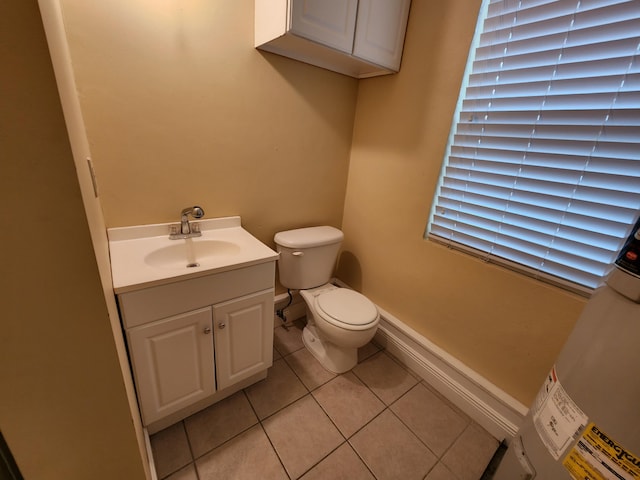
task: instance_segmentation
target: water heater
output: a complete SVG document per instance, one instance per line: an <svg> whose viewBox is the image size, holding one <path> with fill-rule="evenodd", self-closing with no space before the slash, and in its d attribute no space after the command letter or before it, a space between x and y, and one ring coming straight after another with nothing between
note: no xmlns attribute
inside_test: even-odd
<svg viewBox="0 0 640 480"><path fill-rule="evenodd" d="M518 433L511 443L494 476L494 480L640 480L640 302L640 255L640 220L638 220L631 235L623 247L605 284L596 290L584 309L566 343L540 389Z"/></svg>

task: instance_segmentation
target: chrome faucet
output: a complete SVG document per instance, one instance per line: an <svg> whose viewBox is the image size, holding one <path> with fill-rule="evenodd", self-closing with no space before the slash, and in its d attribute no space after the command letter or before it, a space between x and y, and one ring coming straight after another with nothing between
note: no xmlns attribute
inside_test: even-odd
<svg viewBox="0 0 640 480"><path fill-rule="evenodd" d="M193 237L201 236L199 225L192 225L189 223L188 216L191 215L194 219L198 219L204 216L204 210L198 206L192 206L194 207L189 207L182 210L179 231L177 225L171 225L169 238L174 240L177 239L183 239Z"/></svg>

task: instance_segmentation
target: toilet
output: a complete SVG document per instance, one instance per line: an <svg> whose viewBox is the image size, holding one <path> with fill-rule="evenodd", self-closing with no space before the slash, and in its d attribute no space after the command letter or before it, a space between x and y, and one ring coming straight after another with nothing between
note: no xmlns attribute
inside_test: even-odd
<svg viewBox="0 0 640 480"><path fill-rule="evenodd" d="M307 307L307 324L303 331L303 341L305 346L324 368L334 373L343 373L353 368L357 363L357 350L369 342L375 334L379 323L379 313L376 306L365 296L352 290L336 286L330 283L336 260L343 238L343 233L338 229L328 226L319 226L279 232L273 237L280 255L278 262L280 284L291 290L298 290Z"/></svg>

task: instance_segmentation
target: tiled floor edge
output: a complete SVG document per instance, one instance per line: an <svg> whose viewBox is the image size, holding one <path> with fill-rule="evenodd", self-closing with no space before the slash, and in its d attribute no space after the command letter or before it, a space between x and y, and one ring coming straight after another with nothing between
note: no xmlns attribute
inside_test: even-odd
<svg viewBox="0 0 640 480"><path fill-rule="evenodd" d="M527 413L526 407L475 372L455 360L429 348L428 341L422 343L419 335L404 328L402 322L380 308L381 320L374 341L384 348L436 390L468 415L498 440L508 440L515 435L519 424Z"/></svg>

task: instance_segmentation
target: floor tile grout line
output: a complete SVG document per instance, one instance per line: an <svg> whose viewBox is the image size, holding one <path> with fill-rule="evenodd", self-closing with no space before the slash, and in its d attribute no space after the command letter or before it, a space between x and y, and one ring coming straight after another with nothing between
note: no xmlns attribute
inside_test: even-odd
<svg viewBox="0 0 640 480"><path fill-rule="evenodd" d="M179 422L182 423L190 453L192 461L189 463L193 465L193 469L196 475L196 480L200 480L200 476L196 464L196 460L191 440L186 424L185 419L183 419Z"/></svg>
<svg viewBox="0 0 640 480"><path fill-rule="evenodd" d="M233 440L255 427L260 424L259 419L257 422L237 433L223 442L208 450L204 453L196 457L194 457L193 462L194 463L198 461L204 457L210 454L221 447L226 445Z"/></svg>
<svg viewBox="0 0 640 480"><path fill-rule="evenodd" d="M244 389L243 389L235 394L242 392L246 399L256 418L256 422L243 429L216 446L206 451L200 455L196 457L192 449L191 452L194 465L195 462L201 459L215 450L227 444L241 435L245 433L256 426L261 423L259 418L257 414ZM185 431L187 435L187 440L191 450L191 443L190 438L188 432L185 427ZM184 423L184 419L182 422Z"/></svg>
<svg viewBox="0 0 640 480"><path fill-rule="evenodd" d="M423 478L423 480L426 480L427 478L437 466L440 462L440 459L438 459L434 464L425 474ZM456 477L452 472L451 472L454 477ZM446 465L442 465L445 467L446 469ZM457 477L456 480L458 480Z"/></svg>
<svg viewBox="0 0 640 480"><path fill-rule="evenodd" d="M214 451L222 447L257 426L261 428L278 459L286 475L291 479L291 477L287 471L282 460L264 427L263 422L259 417L245 390L247 389L242 389L241 391L245 397L255 416L256 422L244 429L234 435L218 445L195 458L192 452L194 467L199 480L199 476L195 465L196 461L210 454ZM264 421L277 413L276 411L274 414L267 416ZM300 398L289 404L287 406L293 405ZM286 406L278 410L278 412L286 408ZM187 433L187 439L189 438Z"/></svg>
<svg viewBox="0 0 640 480"><path fill-rule="evenodd" d="M336 423L334 421L329 414L315 397L311 391L310 394L309 394L316 404L326 416L335 428L345 441L349 440L348 439L340 429ZM322 458L326 458L326 455L325 457Z"/></svg>
<svg viewBox="0 0 640 480"><path fill-rule="evenodd" d="M289 480L294 480L287 470L283 460L277 450L266 430L266 429L261 421L260 420L259 424L270 445L278 460L285 474Z"/></svg>
<svg viewBox="0 0 640 480"><path fill-rule="evenodd" d="M425 379L421 379L420 383L422 385L439 399L460 416L463 417L469 421L473 420L472 419L469 414L468 414L440 392Z"/></svg>
<svg viewBox="0 0 640 480"><path fill-rule="evenodd" d="M447 449L443 453L441 458L444 458L446 455L453 447L457 442L464 434L473 424L472 420L471 422L467 422L467 424L463 430L459 433L451 443Z"/></svg>
<svg viewBox="0 0 640 480"><path fill-rule="evenodd" d="M295 479L295 480L299 479L303 477L312 470L325 460L332 454L345 444L348 444L348 441L343 437L344 442L342 442L328 453L328 454L323 457L311 466Z"/></svg>
<svg viewBox="0 0 640 480"><path fill-rule="evenodd" d="M377 477L371 468L367 463L365 460L350 441L350 439L354 437L357 432L347 439L347 443L351 449L359 459L365 467L371 474L374 479L375 480L377 480ZM370 423L372 422L368 422L367 425ZM377 418L378 414L376 417L373 418ZM358 430L359 431L362 429Z"/></svg>
<svg viewBox="0 0 640 480"><path fill-rule="evenodd" d="M328 418L332 424L336 429L343 439L341 443L320 459L313 465L298 477L296 478L301 478L321 463L342 446L346 444L357 456L361 460L363 464L372 475L374 479L378 479L361 456L350 442L349 440L369 424L376 418L384 412L388 407L385 406L385 408L362 426L358 430L348 437L341 431L329 414L314 396L312 391L308 393L322 411ZM341 374L332 379L327 383L334 380L343 374Z"/></svg>
<svg viewBox="0 0 640 480"><path fill-rule="evenodd" d="M473 422L469 418L462 417L465 422L465 426L459 434L454 438L440 456L435 452L420 437L411 427L411 426L406 423L391 407L395 404L401 399L410 393L414 389L418 387L421 383L418 383L415 385L392 403L388 408L393 415L436 457L440 461L469 427L470 427Z"/></svg>
<svg viewBox="0 0 640 480"><path fill-rule="evenodd" d="M387 403L380 395L376 394L376 392L367 384L365 380L354 371L355 369L351 371L358 379L359 380L364 384L379 401L387 408L394 403L400 398L406 394L408 392L405 392L399 397L388 404Z"/></svg>
<svg viewBox="0 0 640 480"><path fill-rule="evenodd" d="M308 391L304 396L296 400L290 404L288 406L301 400L307 396L311 397L321 409L326 416L327 416L338 432L343 438L343 441L339 445L326 455L322 457L319 461L314 464L308 469L296 478L300 478L314 468L342 445L348 442L347 440L337 427L333 421L318 402L313 395L311 391ZM286 468L283 461L278 453L276 448L272 441L261 420L258 420L261 426L280 462L285 472L290 480L293 480ZM285 407L278 411L284 410Z"/></svg>
<svg viewBox="0 0 640 480"><path fill-rule="evenodd" d="M378 355L382 352L385 351L385 348L379 345L372 340L369 343L375 346L376 350L371 352L367 355L360 358L359 356L358 361L356 366L369 360Z"/></svg>
<svg viewBox="0 0 640 480"><path fill-rule="evenodd" d="M318 386L312 390L306 389L310 392L308 394L312 397L334 426L347 442L355 435L376 419L378 417L386 410L390 410L395 417L394 413L390 408L393 404L405 395L419 383L411 387L408 391L403 393L403 394L388 405L383 399L379 397L363 379L358 376L354 369L352 369L347 372L337 375L326 382ZM354 432L349 437L345 436L338 426L334 421L329 414L312 393L320 388L320 387L328 384L340 377L345 375L347 373L352 373L371 394L380 401L384 408L377 414ZM371 358L385 351L382 347L377 351L357 364L362 363ZM418 436L406 425L405 425L411 432L414 436ZM302 381L294 370L294 374Z"/></svg>
<svg viewBox="0 0 640 480"><path fill-rule="evenodd" d="M322 386L325 385L339 376L341 374L333 374L337 375L311 389L305 384L301 376L300 376L286 359L286 358L291 356L298 351L302 350L302 348L293 352L282 358L290 369L291 369L294 374L307 390L310 394L311 393L316 390ZM334 372L329 372L332 373Z"/></svg>
<svg viewBox="0 0 640 480"><path fill-rule="evenodd" d="M400 398L404 397L404 395L399 398L393 404L388 407L389 412L415 437L418 442L424 446L429 452L433 454L437 461L440 461L441 457L429 447L411 427L398 415L392 410L391 406L397 402Z"/></svg>
<svg viewBox="0 0 640 480"><path fill-rule="evenodd" d="M379 399L384 408L368 421L365 423L348 437L340 430L328 413L313 395L311 391L311 395L339 432L343 437L353 452L354 452L374 478L377 479L375 474L351 442L351 441L355 436L378 418L387 410L395 416L395 413L390 409L391 405L387 405L382 399ZM312 467L308 470L305 474L316 466L329 456L333 451L321 459ZM366 383L362 380L358 378L367 389L377 398L378 398ZM424 444L412 430L402 422L417 439L424 445ZM425 446L435 457L439 459L426 445ZM341 443L334 451L342 445ZM403 395L397 399L402 398Z"/></svg>
<svg viewBox="0 0 640 480"><path fill-rule="evenodd" d="M287 474L291 480L295 480L303 476L320 463L330 455L338 448L347 441L347 440L337 426L325 411L312 394L309 390L305 395L299 398L287 406L292 405L308 396L319 406L321 410L328 418L332 424L338 432L342 437L344 441L340 443L337 447L327 454L320 459L308 469L300 475L294 479L289 474L284 465L283 461L280 457L268 434L261 420L260 422L267 437L274 450ZM283 411L285 407L279 411Z"/></svg>
<svg viewBox="0 0 640 480"><path fill-rule="evenodd" d="M248 394L246 394L246 390L252 386L251 385L242 390L245 394L257 418L261 422L269 418L283 410L305 396L311 393L304 383L303 383L295 372L284 359L284 357L278 360L283 360L287 366L292 372L300 382L307 391L307 393L297 398L282 406L262 419L255 409L252 403ZM266 382L266 379L261 380Z"/></svg>
<svg viewBox="0 0 640 480"><path fill-rule="evenodd" d="M274 345L274 347L278 352L281 356L283 358L297 352L301 350L306 347L303 346L294 350L290 351L283 352L281 351Z"/></svg>
<svg viewBox="0 0 640 480"><path fill-rule="evenodd" d="M164 475L160 480L165 479L190 465L192 463L194 463L193 454L189 440L188 434L186 430L186 427L183 420L181 420L175 424L180 423L183 431L187 440L187 445L189 449L189 453L191 458L191 461ZM194 467L195 469L195 464Z"/></svg>
<svg viewBox="0 0 640 480"><path fill-rule="evenodd" d="M384 408L373 417L354 432L347 437L334 422L330 415L315 397L312 392L311 395L323 411L331 421L343 437L348 441L355 435L363 429L373 421L389 407L385 403L380 400ZM365 387L373 394L375 398L378 398L364 382L362 382Z"/></svg>
<svg viewBox="0 0 640 480"><path fill-rule="evenodd" d="M291 351L284 352L279 349L276 345L276 341L275 340L277 337L275 333L278 328L282 328L284 330L288 332L289 330L281 326L274 328L274 347L282 357L284 357L288 355L296 352L304 348L304 345L302 345L295 350ZM298 322L298 318L297 320L292 321L291 326L297 328L294 322Z"/></svg>
<svg viewBox="0 0 640 480"><path fill-rule="evenodd" d="M421 384L421 381L404 366L397 361L393 356L384 351L384 348L367 358L383 354L387 355L390 359L394 361L404 370L414 378L417 382L393 401L388 404L372 390L370 386L355 372L352 372L372 394L381 401L385 408L373 418L350 436L348 439L349 444L368 469L372 471L353 446L350 441L355 435L366 427L387 410L410 432L412 436L432 454L436 460L434 464L425 474L425 479L441 460L444 455L453 445L462 434L461 433L454 439L441 456L437 455L420 437L416 432L395 413L391 407ZM468 427L469 423L468 420L463 433ZM374 477L375 473L371 472Z"/></svg>
<svg viewBox="0 0 640 480"><path fill-rule="evenodd" d="M420 376L415 372L408 367L403 363L396 357L385 349L382 349L381 352L382 352L391 360L397 365L405 371L416 380L420 381L422 380Z"/></svg>
<svg viewBox="0 0 640 480"><path fill-rule="evenodd" d="M435 456L437 460L436 464L441 461L460 438L473 424L473 420L466 416L461 416L465 422L465 426L458 435L456 435L440 456L430 448L420 437L399 415L395 413L391 407L410 392L421 384L419 381L417 384L413 386L406 392L399 397L390 404L386 406L385 410L389 410L412 434L424 446ZM372 419L367 425L373 421ZM360 430L366 426L365 424ZM446 463L442 465L446 467Z"/></svg>
<svg viewBox="0 0 640 480"><path fill-rule="evenodd" d="M252 412L253 412L258 423L260 423L260 419L258 414L246 391L246 388L241 390L246 400L251 408Z"/></svg>
<svg viewBox="0 0 640 480"><path fill-rule="evenodd" d="M401 422L403 426L405 426L417 441L425 447L436 459L434 465L424 474L423 480L427 478L429 474L435 468L437 464L441 462L441 458L431 450L409 426L399 418L391 408L391 405L385 405L385 408L374 417L355 432L347 439L347 442L351 448L370 472L375 479L377 479L374 473L355 447L351 442L351 441L355 436L388 410L390 414L391 414ZM394 403L404 396L403 394L400 398L393 402Z"/></svg>
<svg viewBox="0 0 640 480"><path fill-rule="evenodd" d="M384 402L380 399L385 408L362 426L358 430L348 437L343 433L325 409L313 394L313 392L318 390L321 387L328 384L347 373L337 374L332 378L317 386L313 389L309 389L304 383L300 377L286 360L286 358L296 352L292 352L283 358L287 364L298 378L308 390L308 395L311 397L328 419L342 437L344 441L326 455L321 458L298 478L302 477L330 456L334 452L343 445L347 444L352 451L357 455L374 478L376 478L371 470L349 441L353 436L380 415L384 410L388 408ZM363 386L378 398L364 382L356 376L361 382ZM374 354L373 354L366 358L371 358ZM353 369L348 371L353 373ZM366 359L361 360L365 361Z"/></svg>
<svg viewBox="0 0 640 480"><path fill-rule="evenodd" d="M187 438L187 443L192 461L196 460L195 459L194 452L191 440L186 426L185 419L181 419L179 423L181 424L185 434L186 440Z"/></svg>
<svg viewBox="0 0 640 480"><path fill-rule="evenodd" d="M232 441L255 427L259 426L265 435L278 459L278 460L286 474L291 480L291 477L288 473L280 456L277 451L264 427L263 423L258 417L250 402L249 403L256 416L256 422L226 440L218 445L192 460L199 480L199 477L195 463L199 460L226 445ZM163 478L175 473L181 469L179 469ZM246 393L243 390L243 392L246 397ZM265 418L265 420L270 417L271 416Z"/></svg>
<svg viewBox="0 0 640 480"><path fill-rule="evenodd" d="M339 448L346 443L348 443L347 439L334 422L328 414L313 395L311 391L308 391L308 393L302 397L290 404L291 405L301 400L307 396L311 397L321 410L326 416L342 437L343 441L326 455L321 458L295 479L303 477L305 475L319 464ZM271 440L266 430L262 424L262 420L260 422L267 437L282 465L291 480L291 475L287 472L284 463L278 454L276 449Z"/></svg>

